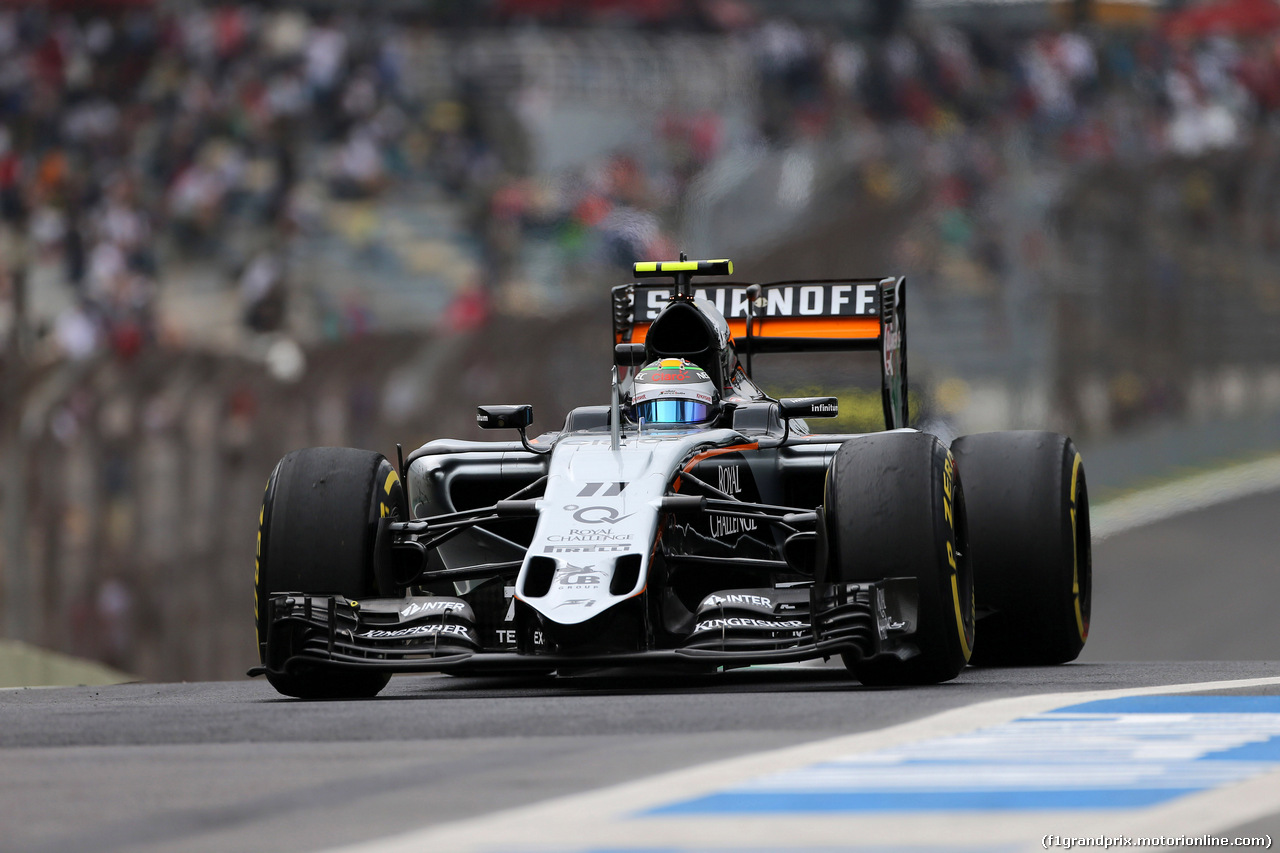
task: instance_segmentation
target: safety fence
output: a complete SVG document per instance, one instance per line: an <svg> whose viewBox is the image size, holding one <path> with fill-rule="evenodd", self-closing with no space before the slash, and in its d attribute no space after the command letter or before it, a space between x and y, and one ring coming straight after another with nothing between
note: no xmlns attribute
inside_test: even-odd
<svg viewBox="0 0 1280 853"><path fill-rule="evenodd" d="M32 377L24 396L20 439L2 448L7 466L18 453L18 477L8 476L0 503L5 529L21 531L0 553L7 636L102 662L151 680L236 678L255 662L252 581L256 521L264 485L276 461L290 450L308 446L352 446L376 449L394 460L397 441L409 452L432 437L482 437L475 425L475 405L490 403L534 403L537 428L555 429L570 407L608 400L608 362L583 355L608 352L608 325L604 312L562 319L554 325L497 320L479 334L366 338L310 352L304 375L289 384L273 379L262 362L192 353L151 352L126 365L111 359L55 366Z"/></svg>

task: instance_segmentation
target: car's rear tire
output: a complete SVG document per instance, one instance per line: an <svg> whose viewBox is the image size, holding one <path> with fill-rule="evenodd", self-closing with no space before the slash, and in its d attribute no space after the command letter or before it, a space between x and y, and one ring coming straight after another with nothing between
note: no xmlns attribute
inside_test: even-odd
<svg viewBox="0 0 1280 853"><path fill-rule="evenodd" d="M829 468L824 497L824 514L827 526L828 578L838 581L874 581L891 576L916 578L919 598L915 642L920 653L906 660L886 656L866 661L846 654L845 664L860 682L870 685L928 684L954 679L969 661L974 629L973 588L966 538L964 495L950 453L936 437L922 433L904 432L862 436L843 443Z"/></svg>
<svg viewBox="0 0 1280 853"><path fill-rule="evenodd" d="M266 662L267 603L271 594L281 592L340 595L356 600L378 594L373 568L374 541L379 518L385 515L408 519L407 502L397 472L381 454L349 448L310 448L291 452L278 463L268 482L260 515L255 578L255 616L261 661ZM267 679L282 694L305 699L373 697L388 684L390 674L317 668L280 673L268 672Z"/></svg>
<svg viewBox="0 0 1280 853"><path fill-rule="evenodd" d="M1082 458L1069 438L1049 431L985 433L958 438L951 448L965 483L977 602L984 615L980 621L980 638L971 661L976 665L1052 665L1075 660L1085 644L1089 630L1092 578L1088 495Z"/></svg>

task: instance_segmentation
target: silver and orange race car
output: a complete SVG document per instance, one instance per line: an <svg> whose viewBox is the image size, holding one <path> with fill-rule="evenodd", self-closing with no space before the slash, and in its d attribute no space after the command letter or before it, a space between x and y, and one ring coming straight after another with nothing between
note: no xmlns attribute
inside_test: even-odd
<svg viewBox="0 0 1280 853"><path fill-rule="evenodd" d="M905 280L893 277L745 283L714 279L732 275L731 262L682 260L635 264L636 281L613 288L613 376L608 403L573 409L559 429L530 438L531 406L478 406L480 427L515 431L518 441L431 440L394 465L377 452L346 448L308 448L285 455L270 476L260 514L254 598L262 674L283 694L302 698L373 697L394 673L563 674L614 667L677 667L703 671L837 656L864 685L929 684L955 678L967 664L1056 664L1076 658L1088 635L1091 580L1089 513L1084 468L1071 439L1049 432L997 432L960 437L950 445L908 426ZM853 435L812 434L806 421L838 414L836 397L772 399L750 377L754 354L866 350L879 356L885 431Z"/></svg>

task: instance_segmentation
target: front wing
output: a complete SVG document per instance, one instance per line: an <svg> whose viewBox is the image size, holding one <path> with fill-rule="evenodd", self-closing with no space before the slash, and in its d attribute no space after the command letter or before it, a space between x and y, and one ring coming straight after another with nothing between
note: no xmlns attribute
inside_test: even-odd
<svg viewBox="0 0 1280 853"><path fill-rule="evenodd" d="M536 631L527 631L520 649L485 647L482 628L469 604L461 598L432 596L356 601L333 595L275 594L268 602L266 660L249 675L319 668L373 670L407 673L462 671L540 672L605 667L673 667L700 670L784 663L843 655L865 660L887 655L907 659L918 653L914 642L917 593L914 579L891 578L872 583L816 584L807 588L756 590L726 590L707 597L697 611L695 626L679 647L638 651L559 650Z"/></svg>

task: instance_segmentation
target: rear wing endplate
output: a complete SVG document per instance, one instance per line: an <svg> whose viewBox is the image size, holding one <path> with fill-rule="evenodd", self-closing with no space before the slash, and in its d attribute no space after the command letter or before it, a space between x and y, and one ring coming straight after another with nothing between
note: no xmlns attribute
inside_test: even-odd
<svg viewBox="0 0 1280 853"><path fill-rule="evenodd" d="M752 354L787 352L877 351L880 356L883 402L887 429L906 427L908 414L905 301L905 277L779 281L759 284L732 282L690 285L696 298L709 300L727 320L735 351L747 357L748 372ZM614 343L643 343L651 323L676 292L671 283L635 283L612 288Z"/></svg>

